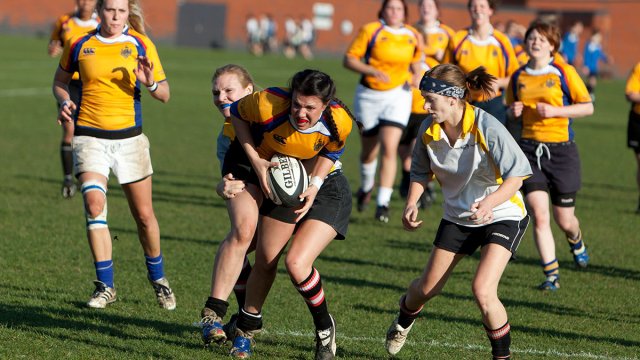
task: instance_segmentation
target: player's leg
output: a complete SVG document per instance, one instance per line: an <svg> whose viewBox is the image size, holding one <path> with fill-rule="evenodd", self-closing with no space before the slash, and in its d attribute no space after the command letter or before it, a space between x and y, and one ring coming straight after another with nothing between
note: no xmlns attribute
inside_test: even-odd
<svg viewBox="0 0 640 360"><path fill-rule="evenodd" d="M544 283L540 284L539 289L544 290L556 290L559 286L559 265L556 256L555 244L550 222L549 197L547 191L537 190L526 193L526 200L528 207L533 219L534 229L534 240L541 259L541 263L545 277Z"/></svg>

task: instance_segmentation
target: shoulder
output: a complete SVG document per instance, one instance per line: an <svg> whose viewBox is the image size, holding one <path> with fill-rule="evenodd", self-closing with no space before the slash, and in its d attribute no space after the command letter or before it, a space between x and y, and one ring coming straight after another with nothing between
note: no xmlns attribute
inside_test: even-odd
<svg viewBox="0 0 640 360"><path fill-rule="evenodd" d="M466 38L469 34L469 30L467 29L461 29L454 33L453 40L457 42L460 42Z"/></svg>
<svg viewBox="0 0 640 360"><path fill-rule="evenodd" d="M352 127L353 119L348 110L343 107L339 102L331 101L329 105L331 108L331 114L334 121L340 133L342 133L345 131L350 132Z"/></svg>
<svg viewBox="0 0 640 360"><path fill-rule="evenodd" d="M450 38L454 37L454 36L456 32L449 26L441 23L440 26L440 28L444 30L444 31Z"/></svg>
<svg viewBox="0 0 640 360"><path fill-rule="evenodd" d="M404 25L404 28L409 31L415 36L418 37L420 33L414 26L410 25Z"/></svg>
<svg viewBox="0 0 640 360"><path fill-rule="evenodd" d="M492 36L499 42L501 46L505 48L509 48L513 49L513 47L510 40L507 35L498 30L494 30Z"/></svg>

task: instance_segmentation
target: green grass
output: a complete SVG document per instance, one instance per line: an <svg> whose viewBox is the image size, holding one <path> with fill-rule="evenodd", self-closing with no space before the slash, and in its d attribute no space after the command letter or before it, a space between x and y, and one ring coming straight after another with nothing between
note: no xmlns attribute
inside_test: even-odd
<svg viewBox="0 0 640 360"><path fill-rule="evenodd" d="M49 89L58 60L46 57L46 40L0 36L0 107L2 111L0 131L0 358L47 358L207 359L224 357L227 348L202 349L196 322L208 293L214 253L229 227L224 203L213 193L219 174L214 143L222 120L211 104L210 77L216 67L232 61L248 67L260 86L285 85L292 73L308 66L329 72L338 83L339 95L350 104L358 76L343 69L339 59L323 58L308 62L273 56L255 58L243 53L160 47L160 54L171 85L172 99L165 105L144 96L145 132L151 140L154 169L154 205L160 223L167 273L178 299L178 309L169 313L157 307L145 274L144 259L122 191L112 180L109 193L109 222L114 238L114 257L119 301L101 312L83 307L93 288L94 269L86 240L81 197L63 201L59 194L61 175L58 150L60 131L55 122L55 103ZM637 202L634 155L625 146L627 110L621 81L603 82L599 86L595 115L574 123L583 163L583 189L579 194L577 211L593 261L586 271L573 269L571 256L558 229L554 226L562 272L562 288L556 293L541 293L534 288L543 278L530 229L519 249L518 259L507 268L499 292L511 319L514 358L523 359L637 359L640 347L640 279ZM403 203L394 195L391 224L381 225L373 220L372 212L352 214L348 240L334 242L315 264L322 274L330 309L338 321L338 357L357 359L386 359L382 338L397 311L397 300L411 280L418 276L428 256L441 212L438 206L422 215L426 225L416 233L403 232L399 219ZM460 263L441 296L428 303L399 359L488 359L490 351L469 286L479 260L473 256ZM255 359L309 359L313 357L312 321L301 298L293 289L282 264L264 311L266 331L258 338ZM358 186L358 134L349 139L344 163L353 191Z"/></svg>

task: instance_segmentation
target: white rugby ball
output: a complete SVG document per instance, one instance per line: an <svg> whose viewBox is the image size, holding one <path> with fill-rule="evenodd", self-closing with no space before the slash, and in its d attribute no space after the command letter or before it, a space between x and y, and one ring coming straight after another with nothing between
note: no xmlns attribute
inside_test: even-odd
<svg viewBox="0 0 640 360"><path fill-rule="evenodd" d="M297 207L301 205L299 197L306 189L308 185L308 177L305 169L301 161L295 158L281 154L276 154L271 158L271 162L279 164L278 166L270 168L267 179L271 195L269 197L275 204L287 207Z"/></svg>

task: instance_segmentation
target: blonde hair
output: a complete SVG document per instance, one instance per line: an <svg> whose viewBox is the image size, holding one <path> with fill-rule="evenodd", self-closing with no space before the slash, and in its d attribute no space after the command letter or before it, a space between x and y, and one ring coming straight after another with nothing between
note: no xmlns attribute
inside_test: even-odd
<svg viewBox="0 0 640 360"><path fill-rule="evenodd" d="M128 0L128 9L129 11L128 22L131 28L140 33L146 36L145 23L144 16L140 2L140 0ZM103 8L105 0L98 0L97 7L95 7L99 10Z"/></svg>
<svg viewBox="0 0 640 360"><path fill-rule="evenodd" d="M216 69L212 77L212 83L214 83L218 77L228 73L234 74L238 79L241 85L245 88L250 85L255 89L255 84L253 79L247 70L243 67L239 65L233 64L228 64L223 66Z"/></svg>

